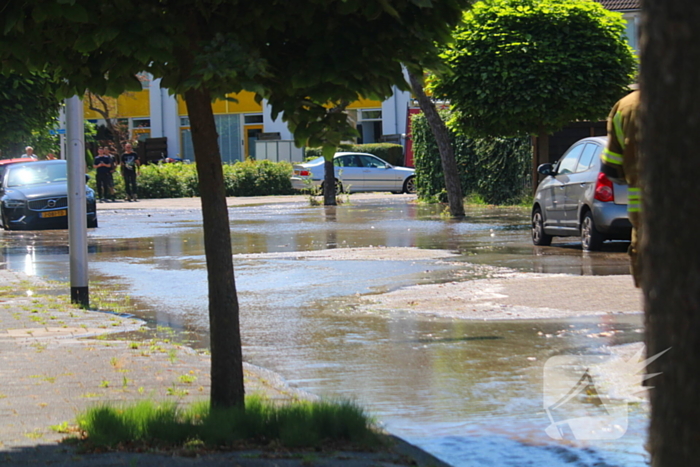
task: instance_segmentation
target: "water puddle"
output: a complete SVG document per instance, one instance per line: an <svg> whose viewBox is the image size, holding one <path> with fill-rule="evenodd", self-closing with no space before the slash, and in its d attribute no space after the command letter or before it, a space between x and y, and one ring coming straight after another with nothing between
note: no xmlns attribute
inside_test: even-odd
<svg viewBox="0 0 700 467"><path fill-rule="evenodd" d="M334 208L310 207L304 203L277 206L249 206L230 209L236 283L239 294L244 358L251 363L276 371L298 388L331 397L350 397L367 406L391 431L414 442L455 466L608 465L645 466L642 446L647 417L644 402L630 407L628 432L620 440L595 442L553 441L544 431L550 422L542 404L544 364L551 356L596 353L614 355L611 349L641 341L641 317L637 315L610 315L524 321L471 321L392 310L368 310L357 306L359 296L394 291L402 287L488 277L504 271L590 275L627 273L626 244L610 244L600 253L586 254L573 242L550 248L536 248L530 245L527 210L482 209L473 211L464 223L441 219L438 207L392 202L390 196L384 204L356 204ZM101 211L100 228L89 233L92 288L104 283L135 298L139 316L151 322L156 333L161 325L183 333L195 345L206 346L208 325L206 276L199 211ZM68 281L66 232L43 232L24 235L4 235L0 250L5 267L58 280Z"/></svg>

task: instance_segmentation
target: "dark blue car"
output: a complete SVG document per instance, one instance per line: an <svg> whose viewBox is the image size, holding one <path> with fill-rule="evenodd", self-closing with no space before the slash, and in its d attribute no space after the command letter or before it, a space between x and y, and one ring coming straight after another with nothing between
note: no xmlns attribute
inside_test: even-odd
<svg viewBox="0 0 700 467"><path fill-rule="evenodd" d="M0 217L4 230L64 229L68 227L67 163L63 160L15 162L2 165L0 172ZM97 227L96 201L94 191L86 186L87 216L87 225L91 228Z"/></svg>

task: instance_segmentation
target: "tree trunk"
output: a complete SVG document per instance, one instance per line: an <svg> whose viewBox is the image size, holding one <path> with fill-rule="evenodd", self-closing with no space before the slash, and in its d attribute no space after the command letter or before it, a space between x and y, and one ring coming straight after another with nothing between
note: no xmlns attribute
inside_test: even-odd
<svg viewBox="0 0 700 467"><path fill-rule="evenodd" d="M323 186L324 206L337 206L336 193L336 184L335 177L334 164L333 160L324 160L324 179Z"/></svg>
<svg viewBox="0 0 700 467"><path fill-rule="evenodd" d="M184 92L190 123L201 196L205 250L208 279L211 358L211 407L244 406L244 390L241 343L239 325L239 307L235 285L229 219L226 200L222 164L218 144L218 137L211 105L212 100L209 92L204 87Z"/></svg>
<svg viewBox="0 0 700 467"><path fill-rule="evenodd" d="M409 80L415 97L417 98L419 105L427 120L438 146L443 171L444 175L450 213L453 218L461 218L465 217L463 198L463 194L453 148L451 144L448 130L431 99L427 97L423 89L422 79L409 72Z"/></svg>
<svg viewBox="0 0 700 467"><path fill-rule="evenodd" d="M649 366L648 373L662 373L650 381L651 419L648 443L654 467L694 466L700 464L700 405L697 400L700 393L700 242L697 237L700 226L700 205L698 201L697 186L700 175L700 160L697 154L700 143L700 30L700 4L695 0L644 0L642 17L641 118L640 126L642 198L643 196L641 257L642 263L642 286L645 302L647 357L668 349L672 349Z"/></svg>

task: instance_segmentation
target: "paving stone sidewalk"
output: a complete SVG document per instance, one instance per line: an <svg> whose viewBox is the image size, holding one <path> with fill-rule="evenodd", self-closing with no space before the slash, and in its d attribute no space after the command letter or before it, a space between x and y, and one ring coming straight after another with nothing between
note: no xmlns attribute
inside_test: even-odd
<svg viewBox="0 0 700 467"><path fill-rule="evenodd" d="M215 454L191 458L144 453L117 453L80 455L70 446L59 442L66 436L58 432L62 424L72 423L77 413L97 403L128 401L147 398L183 402L206 399L209 394L209 356L165 339L126 339L119 334L128 331L136 332L145 324L137 319L104 312L82 310L68 303L68 288L5 269L0 269L0 465L80 465L180 466L191 465L290 466L331 465L348 466L411 465L445 465L433 457L399 440L394 447L377 452L296 454L282 455L253 451ZM251 365L244 365L246 393L261 393L273 399L289 400L311 396L288 387L276 374Z"/></svg>

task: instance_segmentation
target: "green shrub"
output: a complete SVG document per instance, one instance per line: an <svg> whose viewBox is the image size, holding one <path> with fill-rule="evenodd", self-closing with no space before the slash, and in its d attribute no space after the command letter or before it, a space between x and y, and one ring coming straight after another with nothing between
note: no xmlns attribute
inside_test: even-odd
<svg viewBox="0 0 700 467"><path fill-rule="evenodd" d="M233 164L224 164L223 168L226 196L259 196L292 194L291 182L292 168L291 164L284 162L277 163L265 160L260 161L248 160L244 162L237 162ZM195 164L179 164L151 164L142 166L137 181L137 191L140 199L158 198L174 198L199 196L198 176ZM124 182L118 169L113 175L115 191L115 196L122 199L125 195ZM94 189L96 184L94 170L87 185Z"/></svg>
<svg viewBox="0 0 700 467"><path fill-rule="evenodd" d="M529 137L504 138L499 137L471 139L456 131L451 129L450 134L464 195L475 194L487 204L516 204L529 192L532 151ZM413 117L412 131L413 139L414 161L416 172L417 191L419 199L426 201L447 202L443 172L437 145L424 116L420 114ZM445 121L449 120L449 114L443 110L442 115Z"/></svg>
<svg viewBox="0 0 700 467"><path fill-rule="evenodd" d="M401 145L388 143L373 143L369 144L341 144L338 149L339 152L360 152L373 154L393 165L404 166L404 159L403 148ZM321 148L305 148L305 159L308 160L322 156Z"/></svg>

